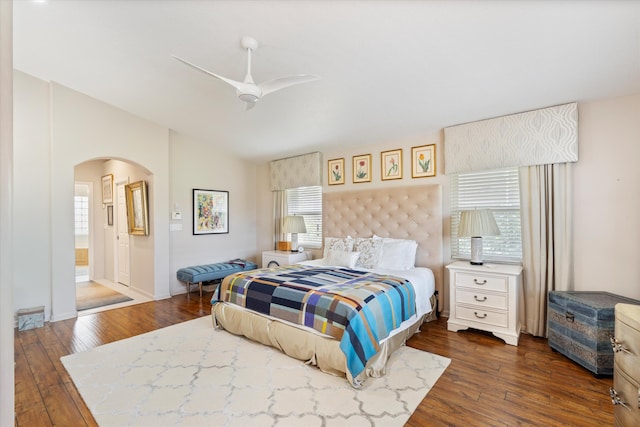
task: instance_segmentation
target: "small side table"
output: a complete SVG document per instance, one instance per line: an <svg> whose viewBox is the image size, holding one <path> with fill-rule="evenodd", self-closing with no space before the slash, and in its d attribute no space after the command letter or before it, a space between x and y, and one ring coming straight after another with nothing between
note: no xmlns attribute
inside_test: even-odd
<svg viewBox="0 0 640 427"><path fill-rule="evenodd" d="M311 259L311 254L308 252L299 252L277 251L264 251L262 254L262 268L282 266L290 265L299 262Z"/></svg>
<svg viewBox="0 0 640 427"><path fill-rule="evenodd" d="M482 265L472 265L467 261L457 261L445 267L449 270L450 297L450 316L448 322L448 331L455 331L471 328L487 331L509 344L517 346L521 327L519 320L518 307L518 297L522 283L522 267L514 265L486 264Z"/></svg>

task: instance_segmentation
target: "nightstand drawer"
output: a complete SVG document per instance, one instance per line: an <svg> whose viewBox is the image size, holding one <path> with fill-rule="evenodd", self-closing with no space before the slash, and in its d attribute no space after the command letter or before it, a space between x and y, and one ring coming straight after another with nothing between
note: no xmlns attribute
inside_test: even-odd
<svg viewBox="0 0 640 427"><path fill-rule="evenodd" d="M507 293L497 294L484 293L462 288L463 289L458 288L456 292L456 301L459 303L469 305L475 305L479 307L489 307L506 310L508 309L508 297Z"/></svg>
<svg viewBox="0 0 640 427"><path fill-rule="evenodd" d="M470 307L458 305L456 308L457 312L457 318L489 325L499 326L504 328L508 327L508 312L497 312L484 310L479 307Z"/></svg>
<svg viewBox="0 0 640 427"><path fill-rule="evenodd" d="M508 279L503 276L495 276L462 272L455 272L455 285L480 289L497 291L502 292L507 292L508 286Z"/></svg>

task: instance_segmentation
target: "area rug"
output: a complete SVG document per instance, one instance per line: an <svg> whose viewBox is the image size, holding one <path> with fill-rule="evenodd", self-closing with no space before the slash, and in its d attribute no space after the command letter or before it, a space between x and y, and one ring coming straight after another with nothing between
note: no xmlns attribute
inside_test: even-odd
<svg viewBox="0 0 640 427"><path fill-rule="evenodd" d="M353 389L344 378L332 376L283 354L277 350L250 341L222 330L213 329L210 316L201 318L60 358L99 426L270 426L274 425L335 426L403 426L451 361L447 358L403 346L391 356L385 377L368 379L360 390Z"/></svg>
<svg viewBox="0 0 640 427"><path fill-rule="evenodd" d="M99 284L95 282L86 282L76 284L76 309L79 311L110 305L133 300L133 299L108 287Z"/></svg>

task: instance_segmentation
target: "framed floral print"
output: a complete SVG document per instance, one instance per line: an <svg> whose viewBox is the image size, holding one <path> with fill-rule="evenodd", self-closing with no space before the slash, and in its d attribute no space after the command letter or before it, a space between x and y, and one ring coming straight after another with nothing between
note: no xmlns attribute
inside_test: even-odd
<svg viewBox="0 0 640 427"><path fill-rule="evenodd" d="M371 182L371 154L366 154L364 155L353 156L353 183Z"/></svg>
<svg viewBox="0 0 640 427"><path fill-rule="evenodd" d="M381 153L381 180L387 180L402 179L403 175L402 160L402 149L393 150L387 151Z"/></svg>
<svg viewBox="0 0 640 427"><path fill-rule="evenodd" d="M339 185L345 183L344 177L344 173L345 165L344 158L337 159L333 159L328 161L328 185Z"/></svg>
<svg viewBox="0 0 640 427"><path fill-rule="evenodd" d="M433 144L415 147L412 147L412 178L431 177L436 176L436 145Z"/></svg>
<svg viewBox="0 0 640 427"><path fill-rule="evenodd" d="M193 235L212 234L218 234L229 233L229 208L228 191L193 189Z"/></svg>

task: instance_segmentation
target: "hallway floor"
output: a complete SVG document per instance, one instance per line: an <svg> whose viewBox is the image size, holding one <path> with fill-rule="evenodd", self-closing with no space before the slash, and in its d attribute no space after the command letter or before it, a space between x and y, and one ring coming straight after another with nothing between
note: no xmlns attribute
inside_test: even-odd
<svg viewBox="0 0 640 427"><path fill-rule="evenodd" d="M94 279L93 281L102 285L108 287L129 297L133 300L120 303L114 304L81 311L78 312L78 316L83 316L109 310L143 303L152 301L152 299L127 286L104 279ZM89 281L89 266L76 266L76 283L81 283Z"/></svg>

